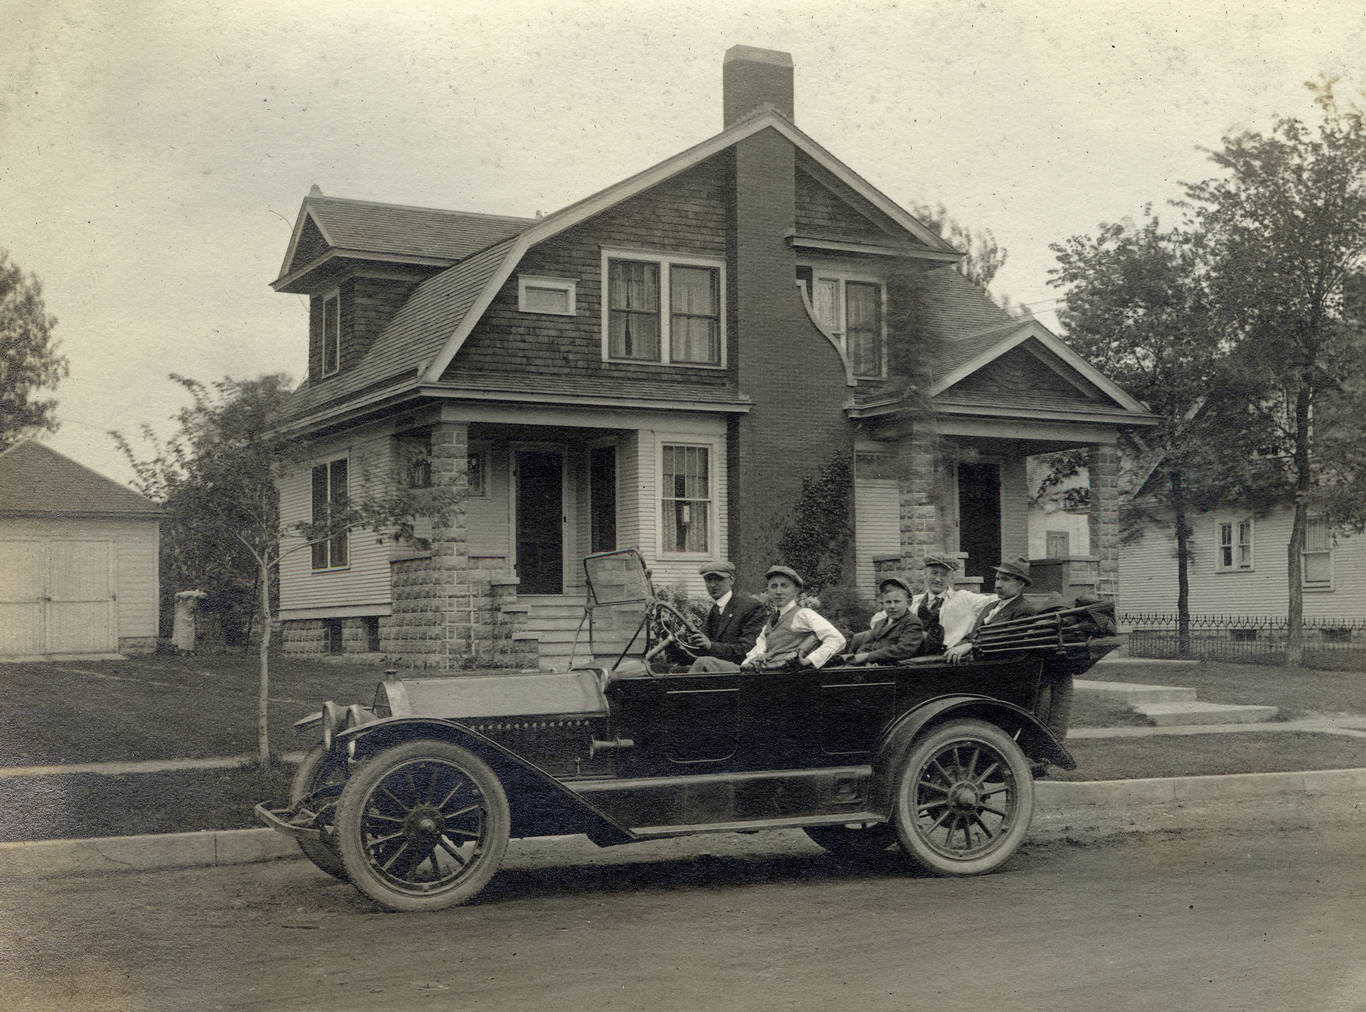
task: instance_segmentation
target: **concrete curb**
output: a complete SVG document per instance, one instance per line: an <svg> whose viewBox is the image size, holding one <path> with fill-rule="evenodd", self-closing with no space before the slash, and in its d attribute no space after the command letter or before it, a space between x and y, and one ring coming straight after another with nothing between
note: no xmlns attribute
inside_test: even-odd
<svg viewBox="0 0 1366 1012"><path fill-rule="evenodd" d="M1148 831L1169 828L1152 820L1152 812L1168 805L1173 811L1187 805L1257 798L1337 798L1354 802L1366 796L1366 768L1313 771L1083 782L1043 781L1036 784L1036 835L1048 836L1047 824L1069 816L1102 812L1111 818L1124 815L1126 810L1144 811ZM124 871L223 866L302 856L293 840L268 828L135 836L0 843L0 878L38 878ZM1182 820L1172 819L1172 829Z"/></svg>

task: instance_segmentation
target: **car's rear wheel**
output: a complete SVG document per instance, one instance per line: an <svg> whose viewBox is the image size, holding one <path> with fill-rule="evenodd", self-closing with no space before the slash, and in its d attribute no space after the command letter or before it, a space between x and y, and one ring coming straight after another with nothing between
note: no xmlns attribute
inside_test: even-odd
<svg viewBox="0 0 1366 1012"><path fill-rule="evenodd" d="M367 896L393 911L433 910L467 901L482 890L501 863L509 837L510 815L506 794L496 775L481 759L462 747L447 742L419 740L392 747L369 758L356 769L340 797L336 821L339 849L350 880Z"/></svg>
<svg viewBox="0 0 1366 1012"><path fill-rule="evenodd" d="M330 824L334 816L337 800L346 781L345 760L327 751L319 744L308 750L298 767L292 780L290 802L292 808L311 795L318 794L316 811ZM325 835L318 840L299 839L298 843L305 856L321 870L343 881L348 879L337 845Z"/></svg>
<svg viewBox="0 0 1366 1012"><path fill-rule="evenodd" d="M892 825L885 823L852 823L848 824L804 827L804 833L815 843L835 856L850 860L872 860L883 854L897 843L896 832Z"/></svg>
<svg viewBox="0 0 1366 1012"><path fill-rule="evenodd" d="M1014 740L997 726L982 720L961 718L931 729L913 745L896 781L894 818L897 835L908 856L927 869L940 875L975 875L993 871L1008 859L1025 839L1032 818L1034 795L1029 762Z"/></svg>

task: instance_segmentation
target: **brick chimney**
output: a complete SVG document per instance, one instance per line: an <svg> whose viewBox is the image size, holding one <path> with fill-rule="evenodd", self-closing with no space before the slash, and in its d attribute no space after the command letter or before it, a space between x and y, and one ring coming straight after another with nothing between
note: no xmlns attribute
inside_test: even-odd
<svg viewBox="0 0 1366 1012"><path fill-rule="evenodd" d="M762 107L770 105L790 120L794 117L793 61L789 53L736 44L726 51L723 66L723 88L724 126L728 127Z"/></svg>

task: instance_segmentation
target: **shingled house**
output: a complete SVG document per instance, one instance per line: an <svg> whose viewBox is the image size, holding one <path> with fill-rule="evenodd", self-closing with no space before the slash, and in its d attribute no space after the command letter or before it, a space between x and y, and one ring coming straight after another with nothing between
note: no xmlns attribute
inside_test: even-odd
<svg viewBox="0 0 1366 1012"><path fill-rule="evenodd" d="M303 202L275 289L310 298L309 371L281 423L311 446L311 460L281 481L285 520L303 520L367 481L444 478L468 484L463 511L413 545L356 534L290 556L281 567L281 615L287 651L378 651L422 664L447 665L493 653L548 665L561 657L582 604L582 555L616 547L637 547L657 582L700 590L699 562L729 556L750 588L756 586L803 482L835 458L853 463L857 579L870 586L875 565L913 570L927 550L959 551L972 577L984 577L999 557L1027 551L1025 459L1034 454L1084 446L1096 500L1090 545L1106 582L1117 571L1115 432L1150 420L1144 409L1035 321L1012 318L954 269L962 254L793 124L793 66L787 54L736 46L725 55L722 132L545 218L525 219L389 205L310 194Z"/></svg>

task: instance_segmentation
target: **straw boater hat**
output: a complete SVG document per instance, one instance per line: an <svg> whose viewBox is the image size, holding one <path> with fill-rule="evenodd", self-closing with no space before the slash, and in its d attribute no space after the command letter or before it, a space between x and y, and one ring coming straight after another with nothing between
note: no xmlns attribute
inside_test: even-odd
<svg viewBox="0 0 1366 1012"><path fill-rule="evenodd" d="M791 580L797 588L804 588L804 582L797 572L791 568L784 565L773 565L765 572L765 581L776 575L780 575L785 576Z"/></svg>
<svg viewBox="0 0 1366 1012"><path fill-rule="evenodd" d="M1016 577L1028 585L1032 583L1030 576L1030 566L1027 560L1021 557L1006 561L994 567L995 571Z"/></svg>
<svg viewBox="0 0 1366 1012"><path fill-rule="evenodd" d="M906 581L899 577L894 575L885 577L878 582L877 587L879 593L883 592L888 586L893 586L901 589L907 594L908 598L914 596L912 589Z"/></svg>
<svg viewBox="0 0 1366 1012"><path fill-rule="evenodd" d="M708 563L700 567L698 571L700 575L705 576L713 575L734 577L736 570L734 564L727 560L719 560L719 561Z"/></svg>

